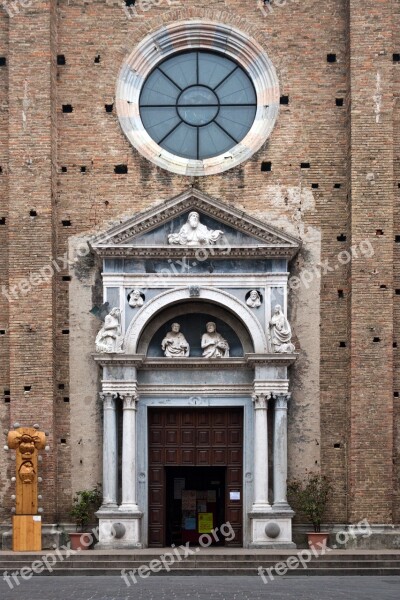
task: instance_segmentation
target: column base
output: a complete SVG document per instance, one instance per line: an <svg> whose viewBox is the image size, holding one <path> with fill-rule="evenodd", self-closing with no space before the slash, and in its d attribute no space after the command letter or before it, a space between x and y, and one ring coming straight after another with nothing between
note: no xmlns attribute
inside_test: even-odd
<svg viewBox="0 0 400 600"><path fill-rule="evenodd" d="M251 513L265 513L272 512L272 506L269 504L254 503L251 510Z"/></svg>
<svg viewBox="0 0 400 600"><path fill-rule="evenodd" d="M296 548L296 544L292 541L292 519L294 514L288 505L288 510L269 510L262 513L258 511L252 511L249 515L251 523L251 537L250 548L291 549Z"/></svg>
<svg viewBox="0 0 400 600"><path fill-rule="evenodd" d="M142 548L140 529L142 514L139 510L135 512L124 511L119 508L113 512L100 510L96 515L99 519L99 541L95 549L129 549L127 548L137 549Z"/></svg>
<svg viewBox="0 0 400 600"><path fill-rule="evenodd" d="M137 504L121 504L117 510L123 513L140 513L140 515L142 514Z"/></svg>

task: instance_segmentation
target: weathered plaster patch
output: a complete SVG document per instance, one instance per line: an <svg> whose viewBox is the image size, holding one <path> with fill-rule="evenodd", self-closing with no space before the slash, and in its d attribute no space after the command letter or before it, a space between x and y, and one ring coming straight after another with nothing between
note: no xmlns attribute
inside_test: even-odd
<svg viewBox="0 0 400 600"><path fill-rule="evenodd" d="M95 284L95 269L89 267L94 265L93 258L89 255L82 258L77 268L71 269L71 276L69 300L70 348L69 360L70 368L70 430L72 470L71 480L72 494L81 489L88 489L93 487L102 480L102 411L99 405L98 387L99 383L97 368L94 364L91 355L94 351L94 340L101 322L89 312L93 306L93 288ZM84 244L86 240L72 236L69 240L69 257L75 256L75 250Z"/></svg>

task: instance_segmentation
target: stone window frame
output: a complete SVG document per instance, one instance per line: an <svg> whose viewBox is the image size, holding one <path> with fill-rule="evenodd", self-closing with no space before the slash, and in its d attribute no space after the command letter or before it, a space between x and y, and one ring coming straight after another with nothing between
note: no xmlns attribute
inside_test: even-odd
<svg viewBox="0 0 400 600"><path fill-rule="evenodd" d="M116 92L116 108L121 128L132 145L146 158L154 164L176 174L190 176L205 176L221 173L242 163L251 157L264 143L270 135L278 117L280 96L278 79L274 66L265 51L252 37L234 27L211 21L201 19L176 22L162 27L146 36L123 62L117 81ZM257 108L253 125L243 140L230 150L216 157L200 160L182 158L172 154L158 145L146 131L140 117L139 108L139 98L142 87L147 77L160 62L176 53L196 49L203 49L226 55L242 66L252 80L257 96Z"/></svg>

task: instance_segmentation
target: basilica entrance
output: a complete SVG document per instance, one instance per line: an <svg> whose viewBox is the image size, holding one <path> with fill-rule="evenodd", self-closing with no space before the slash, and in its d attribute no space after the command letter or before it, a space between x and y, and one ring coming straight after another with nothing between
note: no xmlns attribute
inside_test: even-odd
<svg viewBox="0 0 400 600"><path fill-rule="evenodd" d="M243 499L242 495L243 429L243 410L239 408L148 408L149 436L149 546L156 547L189 542L196 545L200 535L229 521L236 536L225 545L242 546Z"/></svg>

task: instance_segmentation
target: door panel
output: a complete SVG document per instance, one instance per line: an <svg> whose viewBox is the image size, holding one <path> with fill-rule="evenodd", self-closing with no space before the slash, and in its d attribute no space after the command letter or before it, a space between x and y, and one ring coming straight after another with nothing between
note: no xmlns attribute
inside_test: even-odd
<svg viewBox="0 0 400 600"><path fill-rule="evenodd" d="M215 466L226 468L225 521L230 522L235 532L235 538L225 545L234 546L242 546L242 520L243 504L242 494L243 420L243 412L241 408L214 409L206 408L184 409L148 408L149 436L149 546L165 546L165 513L166 492L165 483L165 466L190 466L197 467ZM231 491L239 492L240 500L231 500Z"/></svg>

